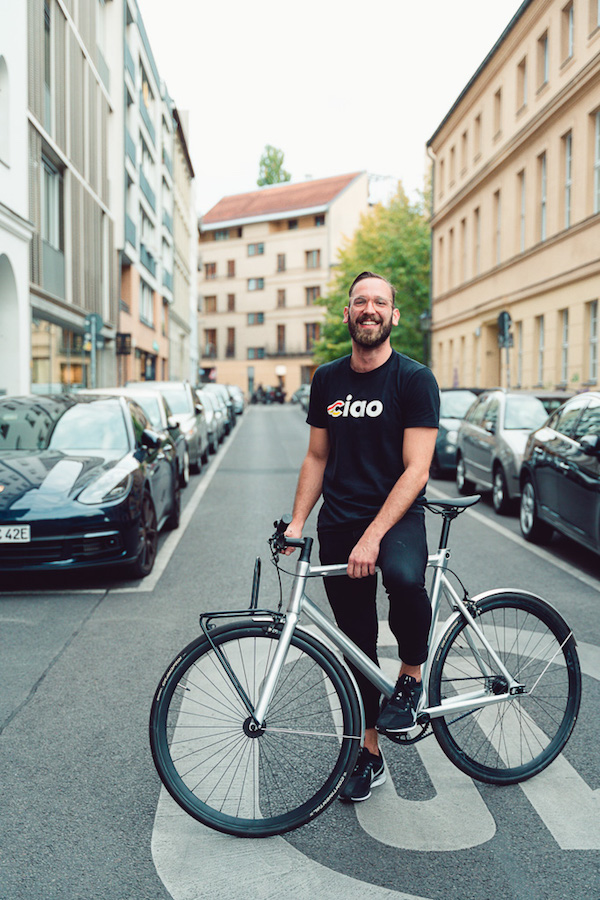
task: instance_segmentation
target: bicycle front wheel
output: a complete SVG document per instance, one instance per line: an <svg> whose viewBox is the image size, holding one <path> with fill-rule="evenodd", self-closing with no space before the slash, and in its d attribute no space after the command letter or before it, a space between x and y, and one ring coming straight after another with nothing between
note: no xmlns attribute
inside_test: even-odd
<svg viewBox="0 0 600 900"><path fill-rule="evenodd" d="M155 766L168 792L188 814L214 829L237 836L260 837L284 833L308 822L331 803L348 773L352 771L361 739L360 706L350 677L339 660L317 640L303 632L295 632L262 729L253 731L251 716L219 656L220 652L254 708L276 649L282 628L274 623L256 624L234 623L210 631L212 643L204 636L189 645L167 670L154 697L150 721L150 740Z"/></svg>
<svg viewBox="0 0 600 900"><path fill-rule="evenodd" d="M577 718L581 695L581 676L575 641L566 623L553 607L533 595L508 591L491 594L477 602L476 623L507 670L523 687L524 693L508 695L506 681L487 648L461 616L440 640L433 662L430 681L430 704L434 707L480 690L503 697L499 702L464 713L456 712L445 717L432 719L433 730L443 751L458 768L477 780L497 784L510 784L523 781L539 773L553 761L567 743Z"/></svg>

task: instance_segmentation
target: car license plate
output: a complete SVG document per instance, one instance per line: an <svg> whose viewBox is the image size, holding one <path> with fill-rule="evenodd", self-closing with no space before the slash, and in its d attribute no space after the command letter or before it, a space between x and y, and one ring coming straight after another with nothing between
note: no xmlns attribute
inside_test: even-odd
<svg viewBox="0 0 600 900"><path fill-rule="evenodd" d="M0 525L0 543L9 543L30 542L31 538L30 525L15 525L7 526Z"/></svg>

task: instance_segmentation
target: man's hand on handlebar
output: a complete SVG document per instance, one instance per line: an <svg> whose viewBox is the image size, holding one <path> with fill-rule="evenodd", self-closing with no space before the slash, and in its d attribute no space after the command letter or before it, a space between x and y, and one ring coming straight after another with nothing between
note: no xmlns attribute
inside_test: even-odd
<svg viewBox="0 0 600 900"><path fill-rule="evenodd" d="M302 527L300 526L292 520L283 535L287 538L296 539L300 539L302 536ZM285 555L291 555L296 548L292 547L287 547L281 552Z"/></svg>

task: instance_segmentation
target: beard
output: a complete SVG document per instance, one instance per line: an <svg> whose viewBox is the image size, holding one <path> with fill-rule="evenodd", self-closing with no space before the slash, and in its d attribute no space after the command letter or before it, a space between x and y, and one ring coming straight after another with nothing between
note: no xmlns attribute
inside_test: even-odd
<svg viewBox="0 0 600 900"><path fill-rule="evenodd" d="M348 327L351 337L354 341L362 346L369 347L375 347L379 346L386 341L390 334L392 329L392 314L386 322L380 317L376 318L372 316L364 315L354 320L349 315L348 322ZM360 324L364 321L379 322L379 328L375 329L370 329L366 331L360 328Z"/></svg>

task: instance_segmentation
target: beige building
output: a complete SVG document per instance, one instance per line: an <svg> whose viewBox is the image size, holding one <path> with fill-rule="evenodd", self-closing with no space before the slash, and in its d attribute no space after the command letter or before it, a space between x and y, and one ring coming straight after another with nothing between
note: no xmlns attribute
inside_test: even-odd
<svg viewBox="0 0 600 900"><path fill-rule="evenodd" d="M319 334L325 311L315 300L325 294L344 237L350 238L359 224L361 214L368 209L368 175L363 172L291 184L275 185L245 194L225 197L203 217L200 225L199 298L199 328L201 377L236 384L249 393L259 386L283 386L288 396L303 383L309 382L313 374L312 347Z"/></svg>
<svg viewBox="0 0 600 900"><path fill-rule="evenodd" d="M598 301L600 291L600 0L526 0L427 144L433 163L433 211L432 346L433 368L441 386L567 387L577 390L598 386ZM498 315L507 311L511 319L510 349L498 348Z"/></svg>

